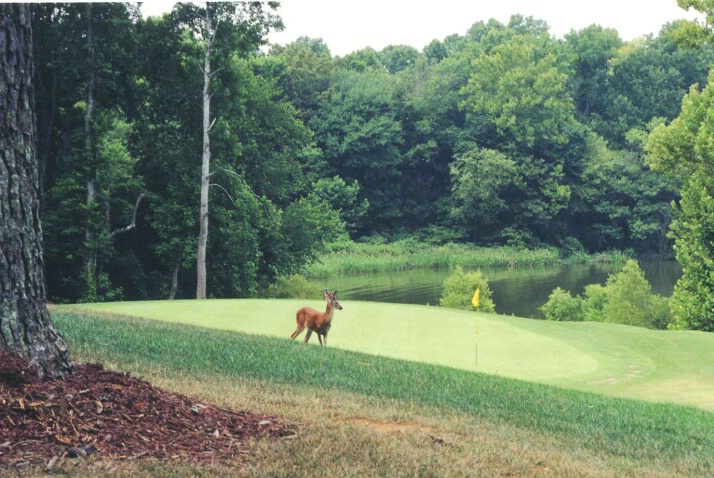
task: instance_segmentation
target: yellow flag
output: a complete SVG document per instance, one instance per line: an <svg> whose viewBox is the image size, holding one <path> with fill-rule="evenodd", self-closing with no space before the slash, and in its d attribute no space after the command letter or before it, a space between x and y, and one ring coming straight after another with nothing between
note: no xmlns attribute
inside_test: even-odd
<svg viewBox="0 0 714 478"><path fill-rule="evenodd" d="M480 288L477 288L474 294L472 301L472 303L477 310L479 308L480 292Z"/></svg>

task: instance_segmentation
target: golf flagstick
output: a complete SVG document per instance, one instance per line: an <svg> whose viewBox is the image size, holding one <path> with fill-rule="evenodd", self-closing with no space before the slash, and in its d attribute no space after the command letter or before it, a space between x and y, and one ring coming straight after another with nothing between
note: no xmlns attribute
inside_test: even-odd
<svg viewBox="0 0 714 478"><path fill-rule="evenodd" d="M477 315L479 310L480 294L480 288L477 288L472 299L472 303L476 309ZM475 347L475 365L478 366L478 314L476 317L476 329L475 334L476 338Z"/></svg>

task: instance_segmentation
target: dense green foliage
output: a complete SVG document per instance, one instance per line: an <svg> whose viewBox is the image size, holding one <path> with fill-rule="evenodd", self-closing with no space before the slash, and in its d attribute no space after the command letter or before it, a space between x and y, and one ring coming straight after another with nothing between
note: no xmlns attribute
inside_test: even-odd
<svg viewBox="0 0 714 478"><path fill-rule="evenodd" d="M290 276L314 262L329 241L414 237L435 244L471 242L480 246L551 247L569 254L631 249L643 253L671 253L666 232L671 221L670 202L678 199L677 181L647 167L643 146L650 130L675 118L690 85L705 82L714 51L708 44L688 45L676 42L683 23L665 25L660 35L623 43L617 32L594 25L556 40L543 21L515 15L505 24L493 20L475 23L466 34L434 40L422 50L394 44L378 52L369 48L336 58L320 39L302 38L288 45L261 48L280 24L269 3L264 10L242 3L229 16L225 5L209 4L222 13L212 50L211 202L207 256L210 297L252 297L282 276ZM204 41L197 24L200 7L180 5L160 18L143 19L135 5L96 3L88 4L40 4L36 6L38 155L42 168L43 214L50 295L57 301L190 297L194 289L202 138L201 88Z"/></svg>
<svg viewBox="0 0 714 478"><path fill-rule="evenodd" d="M670 324L673 329L688 329L714 332L714 196L711 186L707 187L699 174L684 187L676 221L672 224L672 231L676 238L675 250L677 259L683 269L683 275L676 284L671 303L675 320ZM711 176L705 180L711 184Z"/></svg>
<svg viewBox="0 0 714 478"><path fill-rule="evenodd" d="M268 289L266 295L273 298L292 298L313 299L320 296L322 292L321 288L318 284L308 281L303 275L295 274L290 276L280 276Z"/></svg>
<svg viewBox="0 0 714 478"><path fill-rule="evenodd" d="M582 314L581 299L574 297L567 291L557 286L549 296L548 301L540 308L547 320L564 321L579 321L583 320Z"/></svg>
<svg viewBox="0 0 714 478"><path fill-rule="evenodd" d="M652 132L647 145L651 154L650 158L655 169L663 172L681 183L681 198L676 209L676 216L672 226L672 235L675 239L675 255L684 270L672 296L673 328L714 331L714 158L712 151L711 115L714 110L714 76L710 73L708 84L700 91L694 86L683 100L681 114L668 125L661 125Z"/></svg>
<svg viewBox="0 0 714 478"><path fill-rule="evenodd" d="M281 339L151 321L59 312L54 315L58 328L79 356L114 364L125 370L148 368L170 371L205 379L223 377L230 382L245 379L296 386L338 390L365 395L375 400L393 399L467 413L492 423L503 424L552 434L557 443L580 446L618 457L672 463L684 474L708 477L714 469L712 455L708 452L714 445L714 414L694 408L620 399L438 366L379 357L340 350L306 346ZM682 462L682 456L697 457L694 462Z"/></svg>
<svg viewBox="0 0 714 478"><path fill-rule="evenodd" d="M451 274L444 280L442 296L440 299L440 306L468 310L477 310L483 312L491 313L495 312L495 304L492 298L492 294L487 281L480 270L468 273L464 272L463 267L457 266ZM478 310L473 302L475 297L478 297Z"/></svg>
<svg viewBox="0 0 714 478"><path fill-rule="evenodd" d="M586 287L582 296L573 297L570 292L556 288L550 296L548 302L540 308L547 320L596 321L663 329L667 327L671 320L668 300L651 292L651 286L645 277L643 272L635 260L628 260L619 273L610 275L605 285L593 284Z"/></svg>
<svg viewBox="0 0 714 478"><path fill-rule="evenodd" d="M661 124L652 132L647 143L652 168L675 180L680 187L681 199L675 206L676 216L671 228L671 236L675 241L674 248L677 260L682 267L682 275L676 286L671 301L673 319L670 324L670 328L714 331L714 216L714 158L711 146L712 142L711 117L714 110L714 73L710 71L706 84L700 91L700 85L693 85L683 100L680 115L668 125ZM700 13L704 22L684 22L672 33L679 45L714 45L714 5L710 2L695 0L677 0L681 8L692 8Z"/></svg>

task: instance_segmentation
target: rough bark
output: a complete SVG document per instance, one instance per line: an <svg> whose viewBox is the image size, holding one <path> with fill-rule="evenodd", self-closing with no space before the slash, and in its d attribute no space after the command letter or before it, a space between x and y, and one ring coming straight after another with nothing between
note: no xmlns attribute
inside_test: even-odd
<svg viewBox="0 0 714 478"><path fill-rule="evenodd" d="M59 378L72 370L72 365L66 344L54 327L47 307L42 246L42 234L39 213L39 193L38 166L35 147L36 135L34 104L31 11L29 4L0 4L0 17L4 22L0 32L0 347L28 360L35 374L41 378Z"/></svg>
<svg viewBox="0 0 714 478"><path fill-rule="evenodd" d="M211 97L210 90L211 68L210 56L213 37L212 24L208 6L207 4L204 20L204 29L206 36L206 45L204 61L203 112L203 144L200 199L200 221L197 254L197 280L196 299L206 299L207 270L206 265L206 252L208 237L208 221L211 153L210 148L210 103Z"/></svg>

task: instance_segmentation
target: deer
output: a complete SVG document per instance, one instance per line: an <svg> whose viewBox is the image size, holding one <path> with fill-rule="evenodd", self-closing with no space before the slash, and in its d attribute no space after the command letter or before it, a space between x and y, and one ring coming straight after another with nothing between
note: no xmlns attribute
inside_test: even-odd
<svg viewBox="0 0 714 478"><path fill-rule="evenodd" d="M337 299L337 289L331 294L326 288L322 296L328 304L324 313L307 306L302 308L297 311L296 316L297 327L290 337L294 340L306 327L308 330L304 342L307 344L311 336L312 332L316 332L321 346L326 346L327 338L335 310L342 310L343 308L339 303Z"/></svg>

